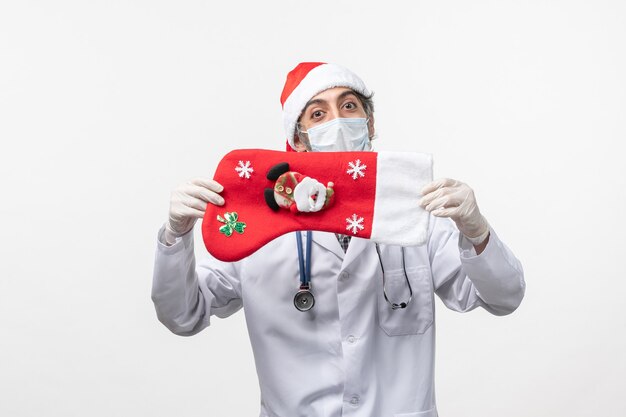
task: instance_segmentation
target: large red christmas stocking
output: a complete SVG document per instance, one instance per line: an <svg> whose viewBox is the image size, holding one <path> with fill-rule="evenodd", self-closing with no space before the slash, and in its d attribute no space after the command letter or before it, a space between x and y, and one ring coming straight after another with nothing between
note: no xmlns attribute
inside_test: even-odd
<svg viewBox="0 0 626 417"><path fill-rule="evenodd" d="M214 179L224 186L223 197L226 203L222 206L208 205L202 224L203 239L208 251L216 258L225 261L237 261L251 254L273 239L288 232L303 230L327 231L370 239L379 243L407 246L418 245L426 242L429 214L418 205L421 188L432 180L432 157L428 154L403 152L312 152L301 153L248 149L229 152L218 165Z"/></svg>

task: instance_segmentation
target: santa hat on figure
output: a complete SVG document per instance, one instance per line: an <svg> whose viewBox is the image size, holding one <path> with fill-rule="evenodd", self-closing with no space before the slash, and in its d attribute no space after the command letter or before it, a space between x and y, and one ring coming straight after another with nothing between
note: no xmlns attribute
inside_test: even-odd
<svg viewBox="0 0 626 417"><path fill-rule="evenodd" d="M372 96L372 92L368 89L363 81L354 73L341 65L319 62L304 62L297 65L293 70L288 73L280 99L283 110L283 121L287 140L286 151L295 151L295 143L296 129L299 118L307 103L316 95L328 89L338 87L346 87L368 98Z"/></svg>

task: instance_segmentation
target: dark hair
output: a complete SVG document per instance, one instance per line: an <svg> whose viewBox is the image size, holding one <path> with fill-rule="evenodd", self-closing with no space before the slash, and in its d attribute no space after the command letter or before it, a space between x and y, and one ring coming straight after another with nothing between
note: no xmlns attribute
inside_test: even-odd
<svg viewBox="0 0 626 417"><path fill-rule="evenodd" d="M362 105L367 116L370 117L374 112L374 108L373 97L374 93L372 92L367 96L364 95L358 92L354 91L354 93L360 101Z"/></svg>

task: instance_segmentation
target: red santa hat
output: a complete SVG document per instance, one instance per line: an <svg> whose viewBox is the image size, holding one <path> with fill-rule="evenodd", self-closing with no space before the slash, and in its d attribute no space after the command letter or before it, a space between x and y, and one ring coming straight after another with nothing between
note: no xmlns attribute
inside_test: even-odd
<svg viewBox="0 0 626 417"><path fill-rule="evenodd" d="M426 243L428 235L429 214L419 206L421 188L432 180L432 157L428 154L408 152L284 152L255 149L231 151L218 164L214 179L225 187L221 194L226 202L223 206L208 204L202 224L203 239L207 249L215 258L229 262L244 258L278 236L297 230L316 230L334 232L372 240L384 244L408 246Z"/></svg>
<svg viewBox="0 0 626 417"><path fill-rule="evenodd" d="M360 78L348 69L338 65L319 62L305 62L299 64L288 74L281 97L281 102L283 109L283 121L288 144L287 150L295 149L294 136L297 122L308 101L317 94L327 89L337 87L347 87L365 96L370 96L371 92Z"/></svg>

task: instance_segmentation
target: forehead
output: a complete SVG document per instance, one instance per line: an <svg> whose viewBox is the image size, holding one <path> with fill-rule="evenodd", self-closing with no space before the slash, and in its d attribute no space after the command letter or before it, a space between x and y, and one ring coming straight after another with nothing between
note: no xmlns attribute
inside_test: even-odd
<svg viewBox="0 0 626 417"><path fill-rule="evenodd" d="M316 100L327 101L334 101L341 97L342 98L350 94L356 96L355 92L349 88L345 87L334 87L323 91L312 97L310 101Z"/></svg>

